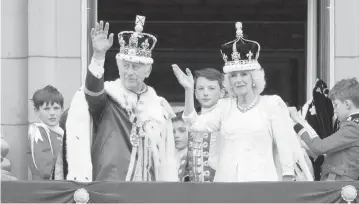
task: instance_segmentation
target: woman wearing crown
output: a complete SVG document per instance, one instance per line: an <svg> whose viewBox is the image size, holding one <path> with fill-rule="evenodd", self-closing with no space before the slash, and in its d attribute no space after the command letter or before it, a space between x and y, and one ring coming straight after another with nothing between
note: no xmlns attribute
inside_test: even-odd
<svg viewBox="0 0 359 204"><path fill-rule="evenodd" d="M210 113L199 115L194 111L193 94L193 78L189 69L185 70L187 74L183 73L177 65L173 65L174 72L179 82L185 88L185 110L183 116L184 120L188 123L191 131L208 132L215 132L220 131L222 144L220 148L217 169L214 181L219 182L239 182L262 181L294 180L297 172L295 169L298 162L304 172L307 180L312 180L308 167L304 161L299 142L296 137L287 107L279 96L260 96L265 87L264 71L258 62L260 47L258 43L243 38L242 23L236 23L237 33L237 39L222 45L221 51L225 64L223 69L225 74L225 85L231 97L220 100L214 110Z"/></svg>
<svg viewBox="0 0 359 204"><path fill-rule="evenodd" d="M174 114L168 102L163 98L158 96L154 89L144 83L144 79L150 75L153 61L151 54L157 40L153 35L142 33L145 18L137 15L135 31L123 31L118 34L120 50L116 57L120 78L110 82L104 82L104 68L105 54L113 44L113 34L108 35L109 23L96 23L96 27L91 32L92 44L94 53L88 69L85 84L75 95L71 103L66 124L66 131L64 141L63 161L64 171L63 175L66 180L73 180L85 182L109 180L122 181L178 181L175 157L175 147L171 119Z"/></svg>

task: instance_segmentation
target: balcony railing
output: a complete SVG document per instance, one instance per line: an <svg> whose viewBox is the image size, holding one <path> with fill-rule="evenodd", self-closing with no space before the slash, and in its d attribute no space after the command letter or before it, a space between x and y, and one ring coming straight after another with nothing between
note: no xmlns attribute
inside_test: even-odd
<svg viewBox="0 0 359 204"><path fill-rule="evenodd" d="M10 160L6 158L7 155L10 150L10 148L7 142L1 136L1 179L4 180L16 180L16 179L11 173L11 164Z"/></svg>
<svg viewBox="0 0 359 204"><path fill-rule="evenodd" d="M9 150L6 141L2 139L1 148L2 169L1 182L1 203L98 203L137 203L141 202L152 203L245 203L318 203L351 202L358 202L357 195L357 190L359 187L359 182L262 182L240 183L187 183L159 182L155 183L133 182L103 182L81 183L70 181L29 181L17 180L11 174L10 161L5 158Z"/></svg>
<svg viewBox="0 0 359 204"><path fill-rule="evenodd" d="M325 203L350 202L358 202L357 195L357 190L359 187L359 182L263 182L241 183L136 183L114 182L95 182L86 184L67 181L2 181L1 196L1 202L6 203L67 203L71 202L96 203L138 203L142 202L149 203L250 203Z"/></svg>

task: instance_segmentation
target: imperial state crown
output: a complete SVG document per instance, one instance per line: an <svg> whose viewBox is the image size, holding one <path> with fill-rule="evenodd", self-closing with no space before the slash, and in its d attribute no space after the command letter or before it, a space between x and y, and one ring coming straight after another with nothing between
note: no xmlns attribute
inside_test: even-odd
<svg viewBox="0 0 359 204"><path fill-rule="evenodd" d="M154 48L157 41L156 37L150 34L142 32L145 22L145 17L137 15L135 23L135 31L123 31L118 33L118 37L120 48L120 50L116 57L117 59L131 62L147 64L152 64L153 60L151 56L153 48Z"/></svg>
<svg viewBox="0 0 359 204"><path fill-rule="evenodd" d="M234 71L243 71L248 70L261 69L258 59L260 51L260 47L259 43L251 40L244 39L243 37L242 22L235 22L236 34L236 39L221 45L221 53L225 64L223 68L224 73L228 73Z"/></svg>

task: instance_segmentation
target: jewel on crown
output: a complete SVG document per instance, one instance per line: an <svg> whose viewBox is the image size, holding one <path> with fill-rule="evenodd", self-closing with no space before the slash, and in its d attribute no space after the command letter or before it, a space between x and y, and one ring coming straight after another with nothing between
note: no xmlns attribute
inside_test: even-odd
<svg viewBox="0 0 359 204"><path fill-rule="evenodd" d="M141 45L142 49L147 50L149 49L149 45L148 40L147 38Z"/></svg>
<svg viewBox="0 0 359 204"><path fill-rule="evenodd" d="M222 50L220 50L221 53L224 61L227 62L228 61L228 57L224 52L223 54Z"/></svg>
<svg viewBox="0 0 359 204"><path fill-rule="evenodd" d="M121 37L120 35L119 40L120 47L124 47L125 46L125 42L122 35Z"/></svg>
<svg viewBox="0 0 359 204"><path fill-rule="evenodd" d="M235 61L237 61L241 59L240 54L239 52L238 54L238 52L235 48L232 54L232 59Z"/></svg>
<svg viewBox="0 0 359 204"><path fill-rule="evenodd" d="M248 59L251 60L252 60L253 53L250 51L249 52L247 55Z"/></svg>
<svg viewBox="0 0 359 204"><path fill-rule="evenodd" d="M132 48L137 48L138 44L138 39L137 35L134 35L137 33L134 33L130 38L129 42L129 46Z"/></svg>

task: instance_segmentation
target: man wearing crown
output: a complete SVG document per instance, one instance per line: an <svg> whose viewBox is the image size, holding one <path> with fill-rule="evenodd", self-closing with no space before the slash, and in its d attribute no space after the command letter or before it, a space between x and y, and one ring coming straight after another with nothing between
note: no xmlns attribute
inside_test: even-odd
<svg viewBox="0 0 359 204"><path fill-rule="evenodd" d="M120 78L110 82L104 82L104 67L105 55L113 43L113 34L108 35L109 23L96 23L96 27L91 30L92 45L94 51L91 63L88 68L85 84L75 95L71 103L66 124L66 132L62 162L64 167L64 179L85 182L109 180L126 181L178 181L175 157L175 147L171 120L175 115L167 101L163 98L158 96L153 88L144 83L144 79L150 75L153 61L150 54L157 40L153 35L142 33L145 17L137 16L135 31L123 31L118 34L120 50L116 57Z"/></svg>

